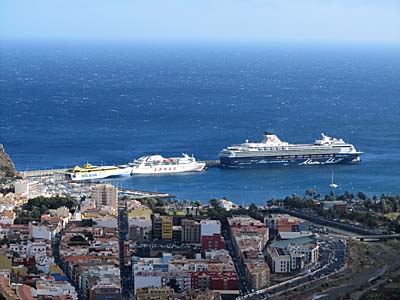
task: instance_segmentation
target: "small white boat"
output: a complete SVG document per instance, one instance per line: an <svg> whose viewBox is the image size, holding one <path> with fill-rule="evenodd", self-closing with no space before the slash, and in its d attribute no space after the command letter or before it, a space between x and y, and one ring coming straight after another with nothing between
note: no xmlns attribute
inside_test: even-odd
<svg viewBox="0 0 400 300"><path fill-rule="evenodd" d="M334 183L334 173L332 170L331 183L329 186L334 189L338 187L338 185Z"/></svg>

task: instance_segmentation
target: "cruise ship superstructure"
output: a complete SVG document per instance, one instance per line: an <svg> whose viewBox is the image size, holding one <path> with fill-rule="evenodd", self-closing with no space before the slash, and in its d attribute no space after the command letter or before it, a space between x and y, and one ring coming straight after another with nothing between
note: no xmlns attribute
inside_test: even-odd
<svg viewBox="0 0 400 300"><path fill-rule="evenodd" d="M82 167L76 166L65 173L67 179L73 181L96 180L98 180L113 177L117 177L130 176L132 167L128 165L110 166L95 166L87 163Z"/></svg>
<svg viewBox="0 0 400 300"><path fill-rule="evenodd" d="M184 153L182 157L178 157L164 158L163 156L159 155L143 156L137 159L130 164L132 168L131 175L139 174L167 174L172 173L193 172L204 171L206 164L201 162L197 162L195 158L188 155Z"/></svg>
<svg viewBox="0 0 400 300"><path fill-rule="evenodd" d="M354 145L347 143L341 139L332 138L322 133L322 138L317 140L312 144L291 144L281 141L275 134L265 133L263 141L258 143L250 142L247 139L245 143L230 146L222 150L219 155L220 161L222 167L242 168L261 168L273 165L327 165L339 163L350 163L359 162L362 152L356 150Z"/></svg>

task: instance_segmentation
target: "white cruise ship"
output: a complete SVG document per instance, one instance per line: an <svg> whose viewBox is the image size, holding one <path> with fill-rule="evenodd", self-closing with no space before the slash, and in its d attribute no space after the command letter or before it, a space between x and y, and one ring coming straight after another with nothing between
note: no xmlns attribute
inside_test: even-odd
<svg viewBox="0 0 400 300"><path fill-rule="evenodd" d="M184 153L182 157L178 157L164 158L163 156L159 155L143 156L137 159L130 164L132 168L131 175L139 174L166 174L188 172L195 172L204 171L206 164L204 163L197 162L193 156L191 157Z"/></svg>
<svg viewBox="0 0 400 300"><path fill-rule="evenodd" d="M82 167L76 166L65 173L67 179L73 181L96 180L104 179L106 178L115 177L130 176L132 167L128 165L108 166L95 166L87 163Z"/></svg>
<svg viewBox="0 0 400 300"><path fill-rule="evenodd" d="M363 153L356 149L354 145L347 143L341 139L332 138L322 133L322 138L317 140L312 144L291 144L281 141L275 134L269 133L264 133L264 141L256 143L247 141L245 143L230 146L222 150L219 155L221 166L231 168L263 168L268 166L291 165L327 165L339 163L353 163L361 161L360 156Z"/></svg>

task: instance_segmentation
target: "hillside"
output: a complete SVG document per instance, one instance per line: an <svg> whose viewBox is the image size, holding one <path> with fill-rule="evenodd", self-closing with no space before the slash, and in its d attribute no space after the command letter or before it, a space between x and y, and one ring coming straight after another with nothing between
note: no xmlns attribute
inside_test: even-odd
<svg viewBox="0 0 400 300"><path fill-rule="evenodd" d="M2 144L0 144L0 178L8 177L12 177L16 175L16 170L13 162L7 153L6 153Z"/></svg>

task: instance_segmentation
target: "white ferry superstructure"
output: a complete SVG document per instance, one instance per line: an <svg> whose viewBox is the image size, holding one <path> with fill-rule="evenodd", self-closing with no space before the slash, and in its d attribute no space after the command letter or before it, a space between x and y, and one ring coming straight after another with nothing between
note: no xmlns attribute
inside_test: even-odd
<svg viewBox="0 0 400 300"><path fill-rule="evenodd" d="M133 161L130 165L132 168L131 175L139 174L169 174L173 173L194 172L199 172L205 170L206 164L202 162L197 162L195 158L186 154L183 154L182 157L178 157L164 158L163 156L159 155L143 156Z"/></svg>

